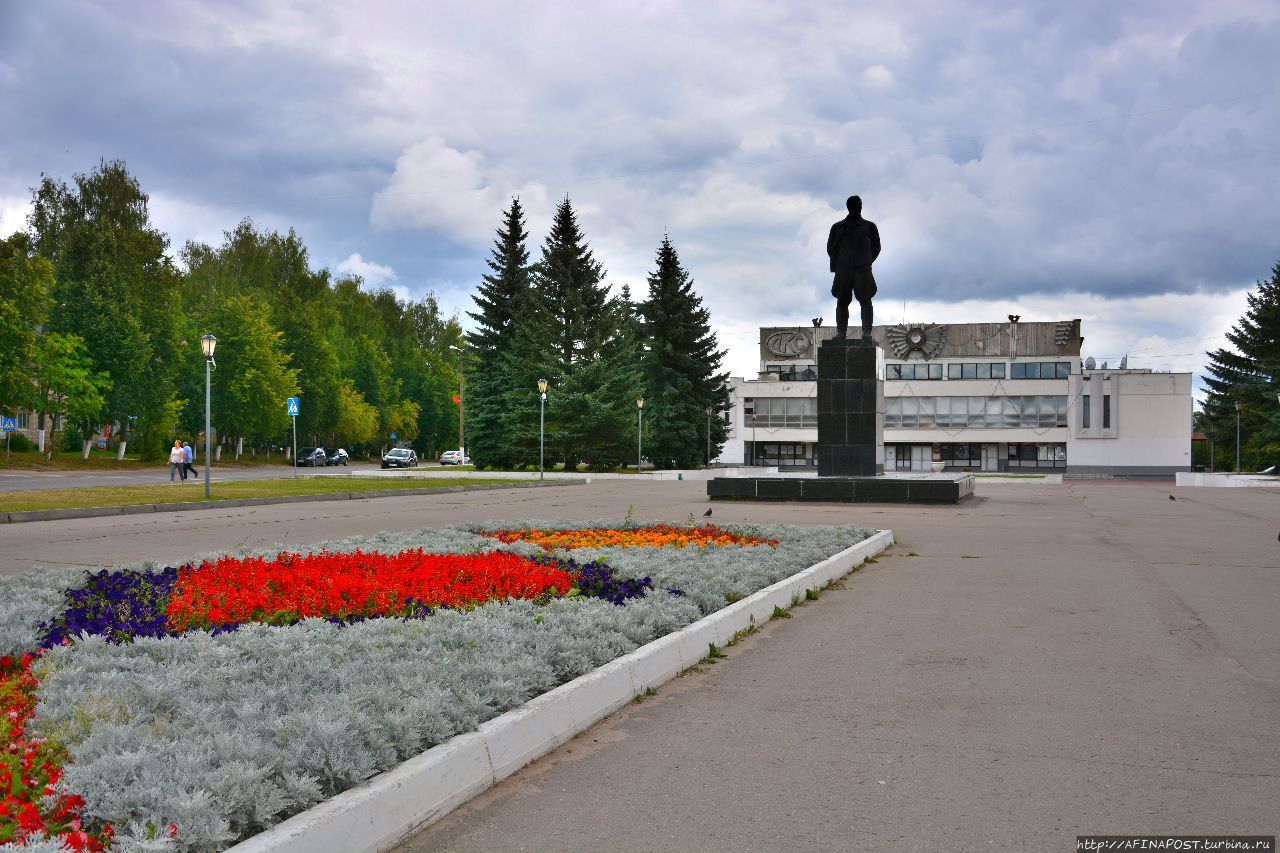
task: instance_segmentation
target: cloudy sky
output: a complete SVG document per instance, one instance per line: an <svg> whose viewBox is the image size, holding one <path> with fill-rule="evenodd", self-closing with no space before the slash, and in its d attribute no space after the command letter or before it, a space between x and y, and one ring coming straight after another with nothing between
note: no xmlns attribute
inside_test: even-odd
<svg viewBox="0 0 1280 853"><path fill-rule="evenodd" d="M632 2L628 3L422 3L97 2L0 0L0 232L22 227L31 191L42 172L66 179L106 158L123 158L151 196L153 217L179 247L187 240L215 242L242 218L301 234L317 263L416 298L433 289L447 310L467 311L503 207L519 194L539 246L556 200L569 195L611 283L640 293L662 233L669 233L709 308L735 375L755 371L757 327L834 317L823 245L847 195L858 192L883 235L877 322L1083 318L1086 354L1135 366L1196 371L1245 308L1244 294L1280 260L1280 5L1274 0L973 3Z"/></svg>

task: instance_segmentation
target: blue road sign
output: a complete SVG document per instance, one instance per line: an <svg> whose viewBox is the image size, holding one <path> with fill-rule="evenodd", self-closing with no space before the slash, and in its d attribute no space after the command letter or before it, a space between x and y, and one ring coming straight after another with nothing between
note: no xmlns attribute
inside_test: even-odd
<svg viewBox="0 0 1280 853"><path fill-rule="evenodd" d="M287 398L287 413L291 416L297 416L300 411L299 400L295 397Z"/></svg>
<svg viewBox="0 0 1280 853"><path fill-rule="evenodd" d="M397 433L395 432L391 432L390 435L390 439L393 440L397 439Z"/></svg>
<svg viewBox="0 0 1280 853"><path fill-rule="evenodd" d="M7 431L16 431L16 419L13 417L4 417L0 425L0 430Z"/></svg>

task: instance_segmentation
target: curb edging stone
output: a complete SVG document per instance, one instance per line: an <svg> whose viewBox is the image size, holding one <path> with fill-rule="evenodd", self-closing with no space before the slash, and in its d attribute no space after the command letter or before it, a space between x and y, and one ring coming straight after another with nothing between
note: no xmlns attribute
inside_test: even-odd
<svg viewBox="0 0 1280 853"><path fill-rule="evenodd" d="M656 688L707 656L709 643L728 645L736 632L769 621L775 607L790 608L793 596L840 578L894 542L892 530L882 531L804 570L537 697L481 725L477 731L456 736L229 849L231 853L383 853L623 707L648 688Z"/></svg>

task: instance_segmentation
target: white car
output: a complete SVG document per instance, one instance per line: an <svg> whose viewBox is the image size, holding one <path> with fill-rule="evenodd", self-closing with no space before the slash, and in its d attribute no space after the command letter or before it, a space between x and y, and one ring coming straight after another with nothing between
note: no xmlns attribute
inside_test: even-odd
<svg viewBox="0 0 1280 853"><path fill-rule="evenodd" d="M449 450L442 453L439 460L441 465L462 465L471 464L471 459L464 455L462 451L454 450Z"/></svg>

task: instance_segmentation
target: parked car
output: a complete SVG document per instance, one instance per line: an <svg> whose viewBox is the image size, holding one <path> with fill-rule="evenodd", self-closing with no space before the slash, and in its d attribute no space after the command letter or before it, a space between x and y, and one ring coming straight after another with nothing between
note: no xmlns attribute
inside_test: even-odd
<svg viewBox="0 0 1280 853"><path fill-rule="evenodd" d="M471 459L463 454L463 452L458 450L449 450L442 453L439 460L441 465L460 465L471 464Z"/></svg>
<svg viewBox="0 0 1280 853"><path fill-rule="evenodd" d="M412 449L402 448L397 448L391 450L383 456L381 463L381 468L384 469L395 467L406 468L418 466L418 460L416 454Z"/></svg>
<svg viewBox="0 0 1280 853"><path fill-rule="evenodd" d="M305 447L298 450L297 463L298 467L324 467L327 463L328 457L323 447Z"/></svg>
<svg viewBox="0 0 1280 853"><path fill-rule="evenodd" d="M349 464L349 456L345 449L338 448L329 454L325 464L331 466L341 465L345 467Z"/></svg>

